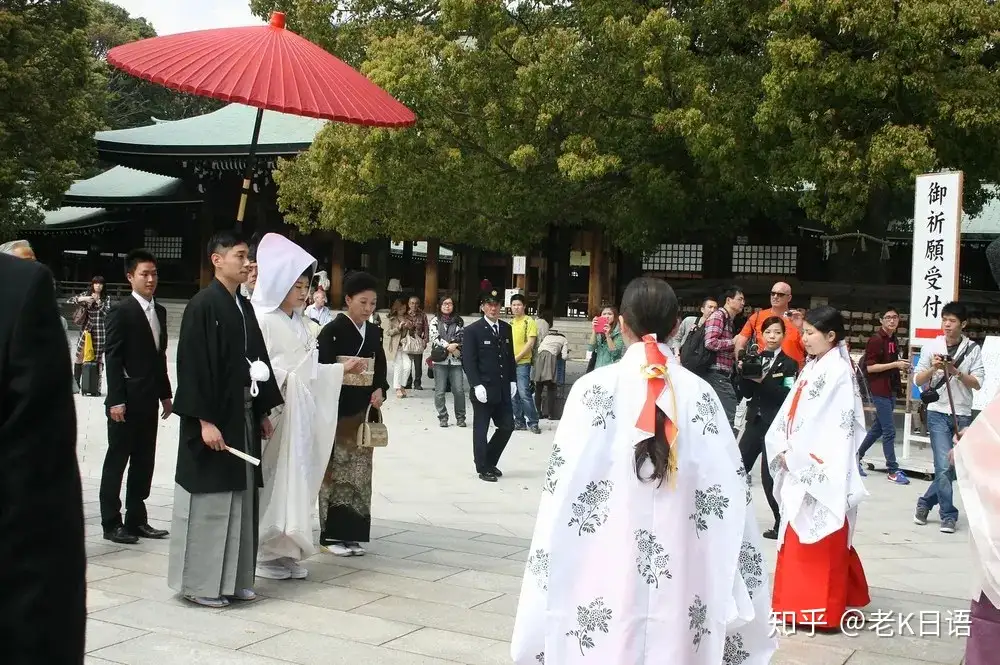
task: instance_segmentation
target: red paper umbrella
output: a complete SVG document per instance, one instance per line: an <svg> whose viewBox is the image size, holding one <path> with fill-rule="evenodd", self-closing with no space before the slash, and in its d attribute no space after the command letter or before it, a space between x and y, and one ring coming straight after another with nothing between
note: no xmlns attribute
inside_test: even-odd
<svg viewBox="0 0 1000 665"><path fill-rule="evenodd" d="M297 115L370 126L403 127L413 125L416 119L414 113L351 67L318 46L285 28L285 14L274 12L268 25L205 30L151 38L116 47L108 52L107 59L110 64L136 77L187 93L258 107L237 220L242 222L264 109Z"/></svg>

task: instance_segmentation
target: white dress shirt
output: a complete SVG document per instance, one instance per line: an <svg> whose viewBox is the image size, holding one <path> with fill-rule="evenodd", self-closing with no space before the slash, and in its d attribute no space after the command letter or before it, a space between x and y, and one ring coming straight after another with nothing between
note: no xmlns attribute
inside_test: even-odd
<svg viewBox="0 0 1000 665"><path fill-rule="evenodd" d="M155 346L158 351L160 348L160 328L158 318L156 315L154 301L146 299L133 290L132 295L141 306L149 323Z"/></svg>

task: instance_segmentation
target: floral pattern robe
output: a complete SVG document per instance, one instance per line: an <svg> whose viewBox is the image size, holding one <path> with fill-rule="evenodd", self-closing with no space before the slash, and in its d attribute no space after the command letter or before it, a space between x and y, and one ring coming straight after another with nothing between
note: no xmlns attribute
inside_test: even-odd
<svg viewBox="0 0 1000 665"><path fill-rule="evenodd" d="M517 665L561 665L578 664L765 665L777 647L770 628L770 588L748 482L732 432L716 394L706 382L684 369L665 344L659 344L670 379L655 401L677 427L676 468L661 486L636 478L634 446L649 436L635 426L647 396L644 344L633 344L620 362L590 372L573 385L554 441L521 592L512 641L512 658ZM645 461L642 471L648 477L651 462Z"/></svg>

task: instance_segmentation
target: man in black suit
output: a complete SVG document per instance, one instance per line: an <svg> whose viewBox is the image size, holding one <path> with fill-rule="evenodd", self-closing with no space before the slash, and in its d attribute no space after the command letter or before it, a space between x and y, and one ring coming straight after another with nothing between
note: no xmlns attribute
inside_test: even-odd
<svg viewBox="0 0 1000 665"><path fill-rule="evenodd" d="M108 318L105 351L108 385L106 404L108 416L108 447L103 468L100 490L101 516L105 539L121 544L135 544L140 537L159 539L167 537L169 532L149 526L144 502L149 496L154 468L159 406L162 406L162 418L166 419L172 412L171 392L166 359L167 336L165 308L153 300L158 278L155 257L143 250L133 250L126 259L127 278L133 289L131 296L123 299L110 311ZM126 464L130 466L126 494L126 517L122 523L120 492Z"/></svg>
<svg viewBox="0 0 1000 665"><path fill-rule="evenodd" d="M512 399L517 390L512 331L510 324L499 320L500 307L497 290L483 292L480 299L483 318L465 328L462 353L463 368L471 386L471 401L473 409L473 433L475 466L480 479L487 482L495 482L502 475L497 465L514 429ZM487 441L490 419L497 428L492 437Z"/></svg>
<svg viewBox="0 0 1000 665"><path fill-rule="evenodd" d="M86 609L85 555L82 492L76 453L76 418L71 386L72 374L68 343L59 318L52 274L41 264L0 253L0 376L0 618L0 660L11 665L79 665L83 662Z"/></svg>

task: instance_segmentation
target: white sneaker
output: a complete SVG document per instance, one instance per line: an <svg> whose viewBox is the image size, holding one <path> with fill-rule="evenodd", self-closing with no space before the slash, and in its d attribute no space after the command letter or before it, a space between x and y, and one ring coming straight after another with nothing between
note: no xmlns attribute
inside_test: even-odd
<svg viewBox="0 0 1000 665"><path fill-rule="evenodd" d="M277 561L259 562L256 568L256 576L264 579L279 580L289 579L292 575L289 569L283 565L281 560L275 560Z"/></svg>
<svg viewBox="0 0 1000 665"><path fill-rule="evenodd" d="M354 542L346 544L354 556L362 556L366 554L366 550L357 542Z"/></svg>
<svg viewBox="0 0 1000 665"><path fill-rule="evenodd" d="M293 559L286 557L281 559L281 563L284 567L289 572L292 579L306 579L308 575L308 570Z"/></svg>
<svg viewBox="0 0 1000 665"><path fill-rule="evenodd" d="M325 545L323 546L328 553L337 556L346 557L355 555L353 551L347 544L338 542Z"/></svg>
<svg viewBox="0 0 1000 665"><path fill-rule="evenodd" d="M191 595L184 595L183 597L190 602L203 606L213 608L223 608L228 606L230 602L226 599L221 597L216 598L206 597L199 597Z"/></svg>
<svg viewBox="0 0 1000 665"><path fill-rule="evenodd" d="M257 594L251 589L240 589L236 591L233 597L238 600L245 601L252 601L257 599Z"/></svg>

